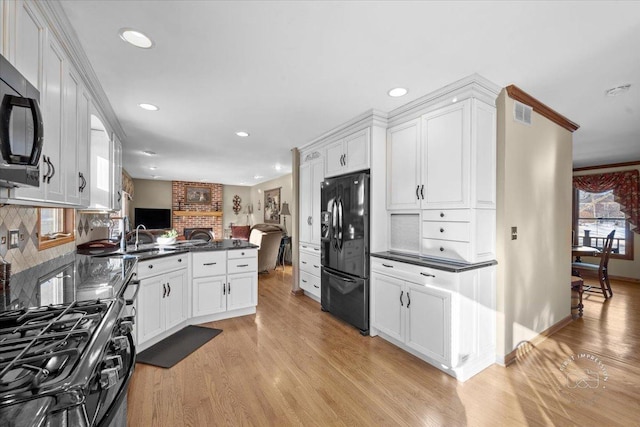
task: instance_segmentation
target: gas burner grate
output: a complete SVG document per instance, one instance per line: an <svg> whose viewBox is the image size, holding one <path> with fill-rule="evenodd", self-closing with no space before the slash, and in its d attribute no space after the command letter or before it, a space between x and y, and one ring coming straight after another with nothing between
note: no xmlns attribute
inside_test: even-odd
<svg viewBox="0 0 640 427"><path fill-rule="evenodd" d="M43 384L63 380L79 359L84 348L97 328L108 308L108 304L98 301L76 302L66 305L55 305L3 313L0 319L0 391L20 392L39 389Z"/></svg>

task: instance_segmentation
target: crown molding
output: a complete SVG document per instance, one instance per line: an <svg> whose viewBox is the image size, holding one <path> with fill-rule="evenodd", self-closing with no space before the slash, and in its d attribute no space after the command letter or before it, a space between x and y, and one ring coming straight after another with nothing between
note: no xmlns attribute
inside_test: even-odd
<svg viewBox="0 0 640 427"><path fill-rule="evenodd" d="M626 162L610 164L599 165L573 168L573 172L589 171L593 170L604 169L616 168L625 167L636 167L640 166L640 161L629 161L631 162Z"/></svg>
<svg viewBox="0 0 640 427"><path fill-rule="evenodd" d="M31 1L32 4L38 7L46 22L49 30L56 38L60 43L65 52L81 77L85 86L91 95L93 101L105 120L109 123L110 127L121 141L125 140L126 134L114 111L86 54L73 27L70 22L62 6L58 0L49 0L47 1Z"/></svg>
<svg viewBox="0 0 640 427"><path fill-rule="evenodd" d="M326 132L304 145L299 147L300 151L306 150L318 144L326 142L333 139L338 139L352 133L370 126L378 126L387 128L387 113L375 109L371 109L340 125Z"/></svg>
<svg viewBox="0 0 640 427"><path fill-rule="evenodd" d="M577 130L580 126L536 99L519 88L514 85L508 85L506 89L508 96L513 99L529 106L536 112L546 118L564 128L572 133Z"/></svg>

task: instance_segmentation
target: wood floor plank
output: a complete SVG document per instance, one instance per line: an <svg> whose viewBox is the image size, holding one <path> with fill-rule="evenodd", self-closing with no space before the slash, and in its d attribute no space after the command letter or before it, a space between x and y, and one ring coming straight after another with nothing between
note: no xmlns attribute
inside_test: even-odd
<svg viewBox="0 0 640 427"><path fill-rule="evenodd" d="M354 328L320 310L319 304L309 298L290 294L291 268L259 275L259 303L256 315L208 323L225 331L169 370L138 364L130 386L128 424L132 426L290 426L498 426L639 425L640 415L640 285L617 281L613 283L614 297L607 301L596 295L585 296L584 317L574 321L538 345L525 344L512 365L506 368L494 365L463 384L428 364L378 337L364 337ZM609 377L591 392L571 387L567 372L582 374L585 365L595 371L599 367L592 361L571 362L562 370L562 364L581 355L598 358Z"/></svg>

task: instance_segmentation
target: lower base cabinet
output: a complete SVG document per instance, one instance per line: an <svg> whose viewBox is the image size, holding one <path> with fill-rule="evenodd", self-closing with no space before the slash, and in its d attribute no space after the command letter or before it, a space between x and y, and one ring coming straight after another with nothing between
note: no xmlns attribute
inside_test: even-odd
<svg viewBox="0 0 640 427"><path fill-rule="evenodd" d="M464 381L495 362L495 267L491 266L455 273L393 261L372 258L371 291L371 336L379 335L460 380Z"/></svg>
<svg viewBox="0 0 640 427"><path fill-rule="evenodd" d="M140 280L140 289L137 304L137 334L138 342L143 343L178 325L187 319L187 310L186 300L187 292L187 269L183 269Z"/></svg>

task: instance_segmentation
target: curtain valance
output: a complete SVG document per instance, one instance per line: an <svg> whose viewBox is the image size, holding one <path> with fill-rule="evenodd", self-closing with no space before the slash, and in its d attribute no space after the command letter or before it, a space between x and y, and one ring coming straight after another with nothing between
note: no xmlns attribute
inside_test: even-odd
<svg viewBox="0 0 640 427"><path fill-rule="evenodd" d="M640 221L640 174L638 170L617 172L578 176L573 176L573 186L580 190L597 193L612 190L614 195L614 200L621 205L621 211L626 215L631 227L635 232L640 233L639 227Z"/></svg>

